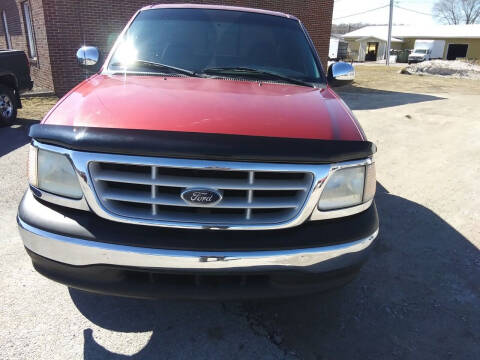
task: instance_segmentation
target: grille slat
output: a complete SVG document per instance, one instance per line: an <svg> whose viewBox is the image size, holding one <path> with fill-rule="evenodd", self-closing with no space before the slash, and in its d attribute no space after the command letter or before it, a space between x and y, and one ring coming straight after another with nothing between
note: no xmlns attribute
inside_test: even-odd
<svg viewBox="0 0 480 360"><path fill-rule="evenodd" d="M247 196L247 201L248 205L246 211L246 220L250 220L251 219L252 211L252 207L254 192L251 188L252 185L254 185L255 179L255 173L252 171L250 171L248 181L250 188L248 191Z"/></svg>
<svg viewBox="0 0 480 360"><path fill-rule="evenodd" d="M151 200L156 199L157 195L156 196L157 190L157 189L156 185L151 185ZM151 168L151 178L154 182L157 176L157 167L153 166ZM157 205L156 203L152 203L152 208L151 206L152 214L153 216L157 215Z"/></svg>
<svg viewBox="0 0 480 360"><path fill-rule="evenodd" d="M182 176L157 176L154 180L149 174L131 173L121 171L101 170L94 174L94 181L105 181L125 183L162 186L189 187L207 187L221 189L244 190L301 190L305 191L309 189L309 184L302 180L277 180L273 182L269 180L256 180L254 184L249 184L248 179L243 180L229 179L201 178L190 178Z"/></svg>
<svg viewBox="0 0 480 360"><path fill-rule="evenodd" d="M298 214L305 202L313 181L313 174L309 173L287 171L219 170L205 169L165 166L152 166L137 164L92 162L88 168L98 197L103 206L112 214L133 219L144 219L173 222L195 222L208 225L271 224L288 221ZM192 188L203 188L216 190L223 194L223 198L219 203L212 206L205 206L187 203L180 196L183 191Z"/></svg>
<svg viewBox="0 0 480 360"><path fill-rule="evenodd" d="M147 204L153 204L167 206L194 207L204 207L204 206L192 204L188 204L181 199L180 196L170 195L172 194L159 195L154 198L146 192L137 191L119 190L107 190L101 194L104 200L113 200L127 202L131 202ZM242 200L238 199L227 199L216 205L215 208L249 208L253 209L270 208L296 208L298 205L298 201L294 199L258 198L256 198L254 202L247 199Z"/></svg>

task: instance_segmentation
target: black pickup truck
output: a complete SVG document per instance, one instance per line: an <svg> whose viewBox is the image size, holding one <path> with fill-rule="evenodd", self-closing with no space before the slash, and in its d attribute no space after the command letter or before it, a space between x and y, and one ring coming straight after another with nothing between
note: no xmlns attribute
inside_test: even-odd
<svg viewBox="0 0 480 360"><path fill-rule="evenodd" d="M20 94L25 91L31 90L33 86L33 82L30 76L30 66L26 55L23 51L15 50L0 50L0 126L6 126L10 125L15 121L17 113L17 109L22 107L21 103Z"/></svg>

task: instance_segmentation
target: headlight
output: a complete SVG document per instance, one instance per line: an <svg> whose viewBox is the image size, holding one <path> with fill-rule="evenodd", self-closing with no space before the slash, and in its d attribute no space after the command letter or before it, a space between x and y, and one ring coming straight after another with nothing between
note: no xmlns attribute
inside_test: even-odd
<svg viewBox="0 0 480 360"><path fill-rule="evenodd" d="M83 194L79 184L73 167L68 158L64 155L53 152L40 149L30 146L29 163L28 167L29 171L29 180L30 184L42 190L58 195L77 199L81 198Z"/></svg>
<svg viewBox="0 0 480 360"><path fill-rule="evenodd" d="M376 165L372 164L367 166L361 166L342 169L335 171L328 181L323 191L318 204L319 210L324 211L339 209L355 206L369 201L373 199L375 192L376 185L375 166Z"/></svg>

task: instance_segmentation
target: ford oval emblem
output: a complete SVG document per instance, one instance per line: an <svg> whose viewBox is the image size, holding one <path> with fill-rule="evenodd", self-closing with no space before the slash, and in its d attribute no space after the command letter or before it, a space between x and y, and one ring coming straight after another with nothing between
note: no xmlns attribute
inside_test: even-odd
<svg viewBox="0 0 480 360"><path fill-rule="evenodd" d="M187 189L181 193L181 197L186 203L197 206L213 206L217 204L222 200L223 196L219 191L211 189L197 188L199 189Z"/></svg>

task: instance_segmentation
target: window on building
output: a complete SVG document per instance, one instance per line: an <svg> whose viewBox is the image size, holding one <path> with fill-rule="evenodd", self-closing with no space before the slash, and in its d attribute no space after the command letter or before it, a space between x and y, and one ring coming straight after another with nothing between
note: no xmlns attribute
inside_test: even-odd
<svg viewBox="0 0 480 360"><path fill-rule="evenodd" d="M4 9L2 12L2 17L4 32L6 40L6 44L8 49L12 49L11 40L9 31L8 26L6 12Z"/></svg>
<svg viewBox="0 0 480 360"><path fill-rule="evenodd" d="M29 1L26 1L22 3L22 4L25 22L25 24L28 46L30 59L36 59L37 56L35 40L33 24L30 5Z"/></svg>

